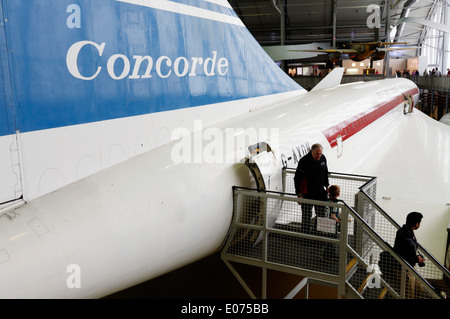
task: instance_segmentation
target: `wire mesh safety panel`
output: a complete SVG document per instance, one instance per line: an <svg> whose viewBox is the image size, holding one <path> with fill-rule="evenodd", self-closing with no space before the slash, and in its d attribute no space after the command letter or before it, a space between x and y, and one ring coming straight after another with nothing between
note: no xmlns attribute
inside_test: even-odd
<svg viewBox="0 0 450 319"><path fill-rule="evenodd" d="M238 257L247 259L247 263L251 263L252 260L265 263L266 267L276 269L283 267L302 270L302 274L314 274L314 277L337 283L339 279L340 255L341 241L339 224L329 218L331 208L335 207L342 211L345 206L341 203L332 203L304 200L299 200L296 196L281 193L261 192L245 189L235 189L235 221L226 246L224 250L225 255ZM312 212L305 229L305 218L306 209Z"/></svg>
<svg viewBox="0 0 450 319"><path fill-rule="evenodd" d="M351 214L354 219L356 232L357 236L353 242L349 242L349 250L355 262L353 267L347 272L346 279L348 285L358 297L369 299L379 299L383 298L388 299L396 298L409 299L433 299L441 297L444 290L439 286L438 281L431 282L427 277L422 275L409 265L394 252L391 248L356 212L352 211ZM358 253L358 238L364 238L365 245L370 246L370 250L366 251L364 256ZM442 282L445 285L441 272L438 272ZM430 265L429 268L437 268Z"/></svg>
<svg viewBox="0 0 450 319"><path fill-rule="evenodd" d="M331 172L329 175L329 181L330 185L338 185L340 188L340 194L339 199L347 203L351 207L355 207L355 196L358 192L361 186L376 179L374 177L345 174ZM284 186L285 186L284 191L286 193L295 194L294 178L295 174L295 169L291 168L286 168L283 170ZM375 199L376 191L376 181L371 188L371 194Z"/></svg>
<svg viewBox="0 0 450 319"><path fill-rule="evenodd" d="M378 206L372 197L364 189L359 193L358 200L365 211L370 211L374 222L371 226L379 238L389 246L383 248L376 244L370 235L364 235L372 247L363 257L366 263L371 264L378 264L385 276L391 281L396 281L400 280L400 269L403 264L403 271L408 270L406 274L402 274L406 286L402 287L408 289L405 291L397 291L398 293L403 292L402 297L409 298L425 298L436 297L435 294L427 292L423 287L424 285L433 288L434 292L445 298L450 293L450 274L426 249L419 245L417 252L425 258L425 263L421 265L416 264L412 269L404 261L400 262L395 258L393 250L396 234L400 226L387 215L382 208ZM417 283L414 294L411 290L412 284L408 285L409 282ZM426 283L419 283L424 279Z"/></svg>
<svg viewBox="0 0 450 319"><path fill-rule="evenodd" d="M375 227L376 223L375 216L375 209L366 203L360 203L358 208L358 195L361 189L364 189L372 198L376 198L376 177L355 175L332 172L329 175L329 181L330 185L336 185L340 187L340 195L338 199L344 202L353 209L358 211L363 218L371 227ZM294 179L295 173L295 169L287 168L283 170L285 185L285 191L289 193L295 193ZM358 239L359 239L358 253L364 256L369 255L372 245L371 241L367 240L366 236L363 232ZM353 236L354 230L353 218L350 215L348 222L349 233Z"/></svg>

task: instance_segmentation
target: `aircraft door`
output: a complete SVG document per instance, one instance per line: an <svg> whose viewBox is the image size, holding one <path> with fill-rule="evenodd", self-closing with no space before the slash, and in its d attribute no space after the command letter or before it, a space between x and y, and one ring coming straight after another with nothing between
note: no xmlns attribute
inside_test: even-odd
<svg viewBox="0 0 450 319"><path fill-rule="evenodd" d="M0 187L0 204L9 201L16 199L22 196L22 191L19 166L19 159L17 143L17 136L15 131L14 116L14 108L10 78L9 66L7 52L7 44L5 34L5 25L3 19L4 15L1 3L0 4L0 93L0 174L1 178Z"/></svg>
<svg viewBox="0 0 450 319"><path fill-rule="evenodd" d="M248 147L250 156L246 158L245 163L250 170L256 182L258 190L264 191L268 190L281 192L283 190L282 167L281 161L276 159L277 158L270 146L265 142L260 142ZM283 204L283 199L274 199L270 200L262 197L255 207L257 207L258 212L250 212L250 214L257 216L255 223L261 225L263 221L261 217L266 215L266 227L273 227L280 214ZM262 240L262 233L255 231L252 237L255 245Z"/></svg>
<svg viewBox="0 0 450 319"><path fill-rule="evenodd" d="M282 191L282 168L271 148L266 142L261 142L250 146L248 148L250 156L246 158L245 164L250 170L256 182L258 189L263 190Z"/></svg>

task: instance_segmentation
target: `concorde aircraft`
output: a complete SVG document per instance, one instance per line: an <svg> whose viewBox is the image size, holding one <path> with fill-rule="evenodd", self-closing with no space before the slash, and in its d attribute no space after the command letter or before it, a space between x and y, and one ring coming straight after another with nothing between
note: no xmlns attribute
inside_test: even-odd
<svg viewBox="0 0 450 319"><path fill-rule="evenodd" d="M0 298L99 298L161 275L217 252L226 237L232 217L232 186L252 186L251 176L244 162L250 144L265 143L272 147L280 171L283 166L295 167L304 150L316 142L323 144L330 171L378 176L378 200L400 225L409 210L420 210L425 216L418 238L442 263L446 248L446 227L450 213L450 128L426 116L414 108L420 94L414 83L403 78L341 85L342 69L336 69L309 93L297 85L267 56L225 0L201 0L193 2L144 0L0 0L0 70L1 74L0 159L1 178L0 198Z"/></svg>

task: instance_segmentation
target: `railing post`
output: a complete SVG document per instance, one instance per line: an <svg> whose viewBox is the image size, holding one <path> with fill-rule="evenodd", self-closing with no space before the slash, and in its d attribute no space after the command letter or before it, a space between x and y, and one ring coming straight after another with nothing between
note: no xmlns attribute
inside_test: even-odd
<svg viewBox="0 0 450 319"><path fill-rule="evenodd" d="M267 263L268 240L267 221L267 209L268 205L267 204L268 198L266 197L261 196L261 198L264 204L263 205L261 209L262 209L262 220L263 218L262 225L262 236L263 244L262 259L263 265ZM267 268L263 266L262 269L262 299L267 299Z"/></svg>
<svg viewBox="0 0 450 319"><path fill-rule="evenodd" d="M401 299L406 299L406 272L407 270L402 265L401 270L401 274L400 289L400 293Z"/></svg>
<svg viewBox="0 0 450 319"><path fill-rule="evenodd" d="M262 299L267 299L267 268L263 267L262 268Z"/></svg>
<svg viewBox="0 0 450 319"><path fill-rule="evenodd" d="M341 218L340 231L340 236L339 259L339 274L340 272L338 287L338 298L340 299L345 298L346 286L346 281L345 283L346 276L347 256L348 234L348 210L346 207L342 212Z"/></svg>
<svg viewBox="0 0 450 319"><path fill-rule="evenodd" d="M357 224L355 224L355 238L356 236L355 245L355 250L360 256L364 255L362 254L363 246L362 248L363 236L363 229ZM360 191L355 194L355 209L358 214L364 219L364 199Z"/></svg>

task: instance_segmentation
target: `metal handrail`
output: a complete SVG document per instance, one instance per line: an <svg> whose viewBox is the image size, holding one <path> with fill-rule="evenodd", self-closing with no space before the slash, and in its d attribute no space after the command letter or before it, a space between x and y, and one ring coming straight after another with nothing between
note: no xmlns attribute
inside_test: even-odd
<svg viewBox="0 0 450 319"><path fill-rule="evenodd" d="M398 230L402 227L378 205L364 190L361 190L361 193L364 195L365 199L369 201L382 215L384 217ZM443 266L439 261L435 259L435 257L431 254L419 243L417 243L420 251L429 259L427 260L431 260L434 265L448 278L450 278L450 271Z"/></svg>
<svg viewBox="0 0 450 319"><path fill-rule="evenodd" d="M428 291L432 293L436 297L441 299L443 298L427 280L422 277L422 275L417 272L414 267L413 267L394 251L390 244L384 241L374 229L354 210L344 202L343 202L345 206L349 209L353 217L359 221L368 232L371 236L373 240L375 240L380 247L387 251L402 265L402 269L406 269L412 273L413 273L417 280L417 277L422 285L426 287ZM354 250L353 252L357 254Z"/></svg>

